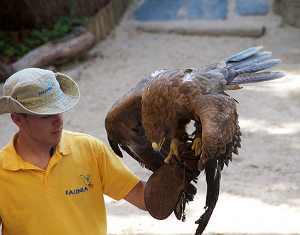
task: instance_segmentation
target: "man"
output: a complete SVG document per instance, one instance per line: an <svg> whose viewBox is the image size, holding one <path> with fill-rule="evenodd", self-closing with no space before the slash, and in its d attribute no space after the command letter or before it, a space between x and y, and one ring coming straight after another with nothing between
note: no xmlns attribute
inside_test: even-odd
<svg viewBox="0 0 300 235"><path fill-rule="evenodd" d="M144 185L112 152L109 148L96 138L84 134L71 132L63 130L63 113L76 105L79 99L79 89L75 82L69 77L63 74L36 68L29 68L17 72L7 79L3 87L4 96L0 98L0 114L11 113L11 119L17 126L19 130L8 144L0 150L0 220L3 235L12 234L32 235L39 234L49 235L70 234L74 235L78 234L99 235L106 234L106 215L103 195L105 194L117 200L124 199L141 209L145 209L144 198Z"/></svg>

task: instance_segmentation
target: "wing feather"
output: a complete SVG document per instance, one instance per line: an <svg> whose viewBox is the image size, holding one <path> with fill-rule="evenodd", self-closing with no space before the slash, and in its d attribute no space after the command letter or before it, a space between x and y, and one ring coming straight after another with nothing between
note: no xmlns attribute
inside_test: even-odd
<svg viewBox="0 0 300 235"><path fill-rule="evenodd" d="M205 164L209 158L214 158L226 160L231 160L231 156L234 151L240 146L240 129L238 123L238 115L236 109L236 105L234 99L224 94L218 94L214 95L205 95L200 98L193 103L193 110L195 114L199 119L201 123L202 131L202 147L201 164Z"/></svg>
<svg viewBox="0 0 300 235"><path fill-rule="evenodd" d="M105 121L105 126L109 143L116 154L122 157L122 149L128 153L132 157L148 169L154 171L160 167L163 162L163 157L160 153L153 151L151 144L146 138L144 129L141 122L141 96L146 85L154 77L148 77L140 82L124 96L116 102L107 114Z"/></svg>

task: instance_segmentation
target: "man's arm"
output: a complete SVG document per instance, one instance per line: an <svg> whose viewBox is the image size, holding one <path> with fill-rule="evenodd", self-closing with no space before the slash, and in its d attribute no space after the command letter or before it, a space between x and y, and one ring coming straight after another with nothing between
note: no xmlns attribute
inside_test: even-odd
<svg viewBox="0 0 300 235"><path fill-rule="evenodd" d="M124 199L130 203L143 210L146 210L144 199L145 182L141 181L139 181L135 187L126 195Z"/></svg>

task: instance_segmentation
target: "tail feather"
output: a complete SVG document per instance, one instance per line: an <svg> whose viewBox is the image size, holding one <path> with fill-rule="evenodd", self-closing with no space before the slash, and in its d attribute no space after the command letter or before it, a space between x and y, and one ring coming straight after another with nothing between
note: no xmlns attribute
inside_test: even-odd
<svg viewBox="0 0 300 235"><path fill-rule="evenodd" d="M246 84L272 80L280 78L284 76L284 73L280 72L262 72L258 73L254 73L246 74L248 73L238 75L234 80L230 82L230 85Z"/></svg>
<svg viewBox="0 0 300 235"><path fill-rule="evenodd" d="M246 73L253 73L270 68L280 63L281 61L278 59L271 59L258 63L253 63L247 66L241 68L235 71L239 74Z"/></svg>
<svg viewBox="0 0 300 235"><path fill-rule="evenodd" d="M285 75L280 72L275 72L265 71L281 62L279 59L272 59L272 53L267 51L262 51L262 46L255 47L249 48L233 55L228 58L221 63L215 69L223 74L227 82L227 85L234 85L267 81L283 77Z"/></svg>
<svg viewBox="0 0 300 235"><path fill-rule="evenodd" d="M237 70L250 65L254 63L260 63L269 59L272 57L272 53L271 52L263 51L265 52L260 52L255 55L254 55L251 57L239 62L229 63L226 67L226 68L231 69Z"/></svg>
<svg viewBox="0 0 300 235"><path fill-rule="evenodd" d="M261 46L257 46L259 47L255 47L249 48L247 49L237 53L231 56L225 60L225 63L236 62L238 62L250 57L256 54L264 47Z"/></svg>
<svg viewBox="0 0 300 235"><path fill-rule="evenodd" d="M204 70L199 70L208 75L208 77L218 77L226 80L226 89L237 89L241 88L235 85L267 81L277 79L286 76L281 72L274 72L268 71L268 69L282 62L278 59L272 58L272 53L268 51L262 51L262 45L257 47L252 47L237 53L218 63L207 66ZM222 76L219 75L222 74Z"/></svg>

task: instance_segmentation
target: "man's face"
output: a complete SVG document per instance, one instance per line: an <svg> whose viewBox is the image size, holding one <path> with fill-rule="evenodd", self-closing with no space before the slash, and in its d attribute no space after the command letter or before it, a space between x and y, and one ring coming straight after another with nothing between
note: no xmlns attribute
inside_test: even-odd
<svg viewBox="0 0 300 235"><path fill-rule="evenodd" d="M42 116L23 114L13 114L16 115L18 120L16 124L17 124L22 134L34 141L45 145L56 146L59 142L61 137L63 126L63 118L62 114L52 115L46 116Z"/></svg>

